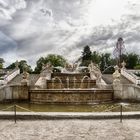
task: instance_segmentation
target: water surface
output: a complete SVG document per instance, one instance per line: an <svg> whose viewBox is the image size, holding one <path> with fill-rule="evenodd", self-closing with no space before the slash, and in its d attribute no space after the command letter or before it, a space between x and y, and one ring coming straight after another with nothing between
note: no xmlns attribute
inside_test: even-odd
<svg viewBox="0 0 140 140"><path fill-rule="evenodd" d="M57 105L43 104L39 104L23 103L17 103L18 106L17 107L17 111L26 111L43 112L116 112L120 111L120 104L116 103L101 104L87 105L70 105L66 104L60 105L61 104ZM132 103L130 104L123 104L123 111L140 111L140 103ZM5 109L6 109L5 112L6 111L13 111L13 107L12 106L15 104L11 103L2 103L4 104L0 104L0 110ZM6 108L11 106L11 108L8 108L7 110ZM21 107L18 107L19 105Z"/></svg>

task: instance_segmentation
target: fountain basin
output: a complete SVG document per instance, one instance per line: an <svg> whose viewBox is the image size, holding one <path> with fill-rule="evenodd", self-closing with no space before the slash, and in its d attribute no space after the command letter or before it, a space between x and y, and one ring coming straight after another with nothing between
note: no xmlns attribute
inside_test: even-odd
<svg viewBox="0 0 140 140"><path fill-rule="evenodd" d="M36 89L38 90L33 89L29 91L30 101L32 103L41 103L58 104L92 104L102 102L106 102L113 101L113 90L100 89L96 89L95 88L91 89Z"/></svg>

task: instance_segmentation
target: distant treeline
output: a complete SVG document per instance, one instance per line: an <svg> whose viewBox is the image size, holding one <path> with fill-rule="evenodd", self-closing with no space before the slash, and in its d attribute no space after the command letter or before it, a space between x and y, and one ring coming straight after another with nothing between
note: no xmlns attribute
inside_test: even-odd
<svg viewBox="0 0 140 140"><path fill-rule="evenodd" d="M102 72L105 70L106 70L105 73L111 73L114 71L113 66L117 65L117 58L112 58L111 54L109 53L101 53L94 51L92 52L89 46L85 46L83 49L82 53L80 58L75 61L76 63L80 63L81 66L88 66L91 62L98 64L99 67ZM22 60L18 62L19 64L18 63L21 73L22 73L26 65L26 70L30 73L40 73L44 64L49 63L56 67L59 66L64 67L66 63L68 63L66 59L63 56L54 54L50 54L45 57L42 57L37 60L35 69L33 70L29 64L28 65L26 60ZM126 68L129 69L140 69L140 56L134 53L125 53L127 54L122 54L121 59L121 61L125 61L126 63ZM6 68L9 69L13 69L16 67L16 63L12 63ZM0 67L2 70L3 66L4 60L3 58L0 58ZM106 68L110 67L109 68L109 69Z"/></svg>

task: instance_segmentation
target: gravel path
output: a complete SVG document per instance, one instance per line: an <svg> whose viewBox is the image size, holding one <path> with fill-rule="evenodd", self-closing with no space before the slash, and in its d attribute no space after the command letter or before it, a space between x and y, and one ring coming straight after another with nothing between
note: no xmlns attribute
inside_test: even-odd
<svg viewBox="0 0 140 140"><path fill-rule="evenodd" d="M0 120L0 140L140 140L140 120L136 120L133 119L129 120L123 120L123 123L120 123L119 120L49 120L23 121L19 121L19 119L15 125L13 121L4 120Z"/></svg>

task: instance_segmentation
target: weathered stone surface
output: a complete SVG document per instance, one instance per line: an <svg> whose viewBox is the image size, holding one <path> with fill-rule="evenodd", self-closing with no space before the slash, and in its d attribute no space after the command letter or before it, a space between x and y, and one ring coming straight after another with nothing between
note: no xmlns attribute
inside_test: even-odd
<svg viewBox="0 0 140 140"><path fill-rule="evenodd" d="M27 140L25 139L32 140L110 140L139 140L140 138L140 120L123 120L123 123L120 123L119 120L89 120L46 120L48 121L45 120L41 121L17 121L17 125L16 123L15 125L13 121L0 121L0 136L1 140L8 140L6 139L13 140Z"/></svg>
<svg viewBox="0 0 140 140"><path fill-rule="evenodd" d="M113 91L111 90L107 90L91 89L90 90L84 89L83 90L77 89L69 90L65 89L61 90L57 89L53 90L49 89L51 90L32 90L28 91L30 92L31 99L30 97L31 102L35 102L48 103L84 103L93 103L97 101L97 102L112 101L113 99Z"/></svg>

